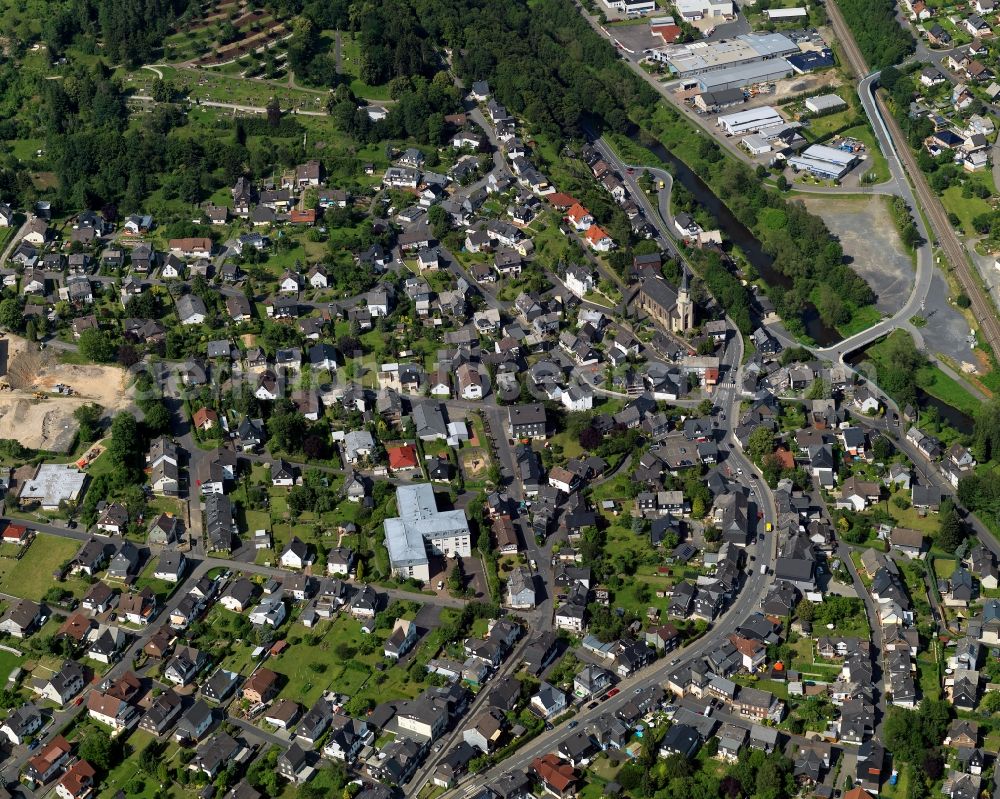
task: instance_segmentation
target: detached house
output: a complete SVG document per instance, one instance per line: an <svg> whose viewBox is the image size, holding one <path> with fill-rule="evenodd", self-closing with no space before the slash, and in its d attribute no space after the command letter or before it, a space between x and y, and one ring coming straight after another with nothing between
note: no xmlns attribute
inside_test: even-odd
<svg viewBox="0 0 1000 799"><path fill-rule="evenodd" d="M5 632L17 638L24 638L31 634L42 622L43 615L42 606L29 600L22 599L17 601L9 608L0 621L0 632Z"/></svg>
<svg viewBox="0 0 1000 799"><path fill-rule="evenodd" d="M47 678L37 678L33 686L35 693L62 707L84 689L88 677L83 667L74 661L66 660L59 671L51 673Z"/></svg>

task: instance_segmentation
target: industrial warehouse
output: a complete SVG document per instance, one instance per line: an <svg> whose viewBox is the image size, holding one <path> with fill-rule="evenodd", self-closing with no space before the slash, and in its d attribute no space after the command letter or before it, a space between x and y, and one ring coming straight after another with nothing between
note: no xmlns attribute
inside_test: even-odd
<svg viewBox="0 0 1000 799"><path fill-rule="evenodd" d="M808 98L804 101L804 105L807 111L813 114L824 114L840 110L847 107L847 103L843 98L836 94L826 94Z"/></svg>
<svg viewBox="0 0 1000 799"><path fill-rule="evenodd" d="M763 106L720 116L717 121L717 125L728 135L732 136L758 132L765 129L783 125L785 121L774 108L769 106Z"/></svg>
<svg viewBox="0 0 1000 799"><path fill-rule="evenodd" d="M672 73L681 78L697 76L710 72L740 67L768 60L776 61L771 66L779 71L791 72L792 68L783 57L801 52L799 47L785 35L777 33L749 33L718 42L695 42L668 47L663 53Z"/></svg>
<svg viewBox="0 0 1000 799"><path fill-rule="evenodd" d="M794 169L807 172L819 178L839 180L851 170L857 162L857 155L851 152L822 145L812 145L798 155L788 158L788 165Z"/></svg>

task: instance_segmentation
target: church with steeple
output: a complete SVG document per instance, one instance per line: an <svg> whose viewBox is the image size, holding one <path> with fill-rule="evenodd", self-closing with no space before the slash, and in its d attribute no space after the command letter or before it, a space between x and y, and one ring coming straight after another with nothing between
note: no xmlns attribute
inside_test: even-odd
<svg viewBox="0 0 1000 799"><path fill-rule="evenodd" d="M642 279L636 301L636 307L671 332L682 334L693 329L695 324L694 304L690 294L690 276L685 266L680 287L675 290L667 281L660 277L647 277Z"/></svg>

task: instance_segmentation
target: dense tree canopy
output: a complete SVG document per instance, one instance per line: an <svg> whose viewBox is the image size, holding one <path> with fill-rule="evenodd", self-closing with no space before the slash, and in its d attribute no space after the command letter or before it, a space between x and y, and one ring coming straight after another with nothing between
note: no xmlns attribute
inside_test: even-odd
<svg viewBox="0 0 1000 799"><path fill-rule="evenodd" d="M896 19L896 5L894 0L838 0L837 4L845 20L852 30L855 39L869 67L875 70L900 63L915 50L915 42L913 36L906 27L899 24Z"/></svg>

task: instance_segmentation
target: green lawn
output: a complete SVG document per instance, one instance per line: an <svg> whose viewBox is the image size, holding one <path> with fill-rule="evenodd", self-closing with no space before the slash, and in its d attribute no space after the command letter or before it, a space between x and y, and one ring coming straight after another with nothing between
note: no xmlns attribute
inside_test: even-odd
<svg viewBox="0 0 1000 799"><path fill-rule="evenodd" d="M915 508L900 509L891 500L880 503L880 508L887 508L888 512L894 519L897 525L917 530L929 536L936 534L938 529L937 515L931 514L922 516ZM909 492L904 492L905 497Z"/></svg>
<svg viewBox="0 0 1000 799"><path fill-rule="evenodd" d="M854 112L849 109L808 120L808 124L804 131L804 135L811 141L819 141L841 130L854 117Z"/></svg>
<svg viewBox="0 0 1000 799"><path fill-rule="evenodd" d="M804 678L824 682L832 682L836 680L840 672L840 666L824 659L816 662L812 640L807 638L800 638L792 647L795 653L792 663L787 665L789 670L800 672Z"/></svg>
<svg viewBox="0 0 1000 799"><path fill-rule="evenodd" d="M39 532L24 558L18 561L4 560L0 561L0 591L36 601L41 600L44 595L54 584L52 573L76 554L80 545L77 541ZM73 592L83 594L83 583L69 578L64 586Z"/></svg>
<svg viewBox="0 0 1000 799"><path fill-rule="evenodd" d="M148 586L157 597L160 603L165 602L180 585L155 578L153 575L156 569L158 557L154 555L150 559L148 563L136 581L135 587L138 591Z"/></svg>
<svg viewBox="0 0 1000 799"><path fill-rule="evenodd" d="M938 676L937 668L932 655L928 652L921 652L917 658L917 664L919 688L922 696L928 698L938 698L941 693L941 688Z"/></svg>
<svg viewBox="0 0 1000 799"><path fill-rule="evenodd" d="M359 78L361 63L361 49L360 44L351 33L343 32L341 36L342 45L341 52L343 73L352 76L350 87L355 96L370 100L390 100L389 84L375 85L367 84Z"/></svg>
<svg viewBox="0 0 1000 799"><path fill-rule="evenodd" d="M138 797L138 799L151 799L158 793L159 783L156 778L145 775L139 768L139 754L156 738L151 734L138 729L128 736L128 745L131 749L132 754L110 771L101 784L98 799L111 799L121 792L130 797ZM168 787L173 797L193 795L193 791L186 791L178 785ZM163 759L169 761L178 753L178 745L170 743L164 753Z"/></svg>
<svg viewBox="0 0 1000 799"><path fill-rule="evenodd" d="M583 455L583 449L576 438L567 432L562 432L557 434L550 439L550 446L553 450L553 454L557 463L562 459L570 459Z"/></svg>
<svg viewBox="0 0 1000 799"><path fill-rule="evenodd" d="M929 394L967 414L973 416L977 413L982 403L966 390L962 385L935 366L929 365L917 371L917 384Z"/></svg>
<svg viewBox="0 0 1000 799"><path fill-rule="evenodd" d="M879 795L885 799L904 799L909 796L909 788L910 770L907 768L901 768L899 774L897 784L894 786L889 784L888 780L884 781Z"/></svg>
<svg viewBox="0 0 1000 799"><path fill-rule="evenodd" d="M11 652L0 650L0 687L6 686L9 675L19 666L24 662L24 658L18 656Z"/></svg>
<svg viewBox="0 0 1000 799"><path fill-rule="evenodd" d="M988 213L993 209L989 198L969 197L963 197L963 185L953 185L944 191L941 198L946 211L957 215L961 221L961 226L964 233L970 235L975 232L971 220L979 214ZM989 169L975 173L963 173L962 180L971 183L986 186L992 195L996 195L996 189L993 182L991 173Z"/></svg>
<svg viewBox="0 0 1000 799"><path fill-rule="evenodd" d="M44 139L26 138L24 139L15 139L10 142L11 151L16 158L23 161L29 161L34 158L37 151L44 148Z"/></svg>
<svg viewBox="0 0 1000 799"><path fill-rule="evenodd" d="M955 570L956 561L952 559L942 558L935 558L933 562L934 572L935 576L939 579L949 579Z"/></svg>
<svg viewBox="0 0 1000 799"><path fill-rule="evenodd" d="M270 662L270 667L286 676L288 681L282 691L282 696L294 699L308 707L326 690L332 690L352 696L362 694L377 702L415 696L424 685L410 681L405 670L391 667L379 672L374 668L384 661L382 643L390 631L378 630L374 633L379 643L371 653L363 653L366 635L362 632L358 620L342 614L329 623L324 622L314 631L305 631L306 636L314 633L320 637L316 644L292 646Z"/></svg>

